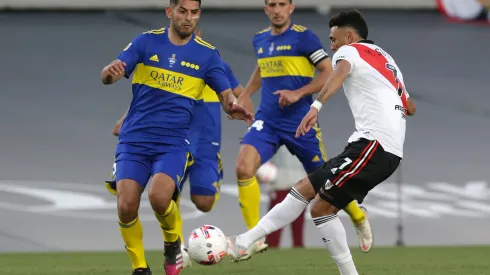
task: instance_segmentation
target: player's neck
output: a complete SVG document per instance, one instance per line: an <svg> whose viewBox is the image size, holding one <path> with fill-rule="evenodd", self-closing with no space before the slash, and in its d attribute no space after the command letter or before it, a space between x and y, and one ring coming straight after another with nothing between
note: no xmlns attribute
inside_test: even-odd
<svg viewBox="0 0 490 275"><path fill-rule="evenodd" d="M185 38L183 38L177 34L174 28L170 27L169 30L168 35L169 41L173 44L177 46L181 46L187 44L187 42L189 42L193 35L192 34L189 36Z"/></svg>
<svg viewBox="0 0 490 275"><path fill-rule="evenodd" d="M279 28L278 28L273 25L271 27L271 34L274 35L279 35L287 31L291 24L291 20L287 20L289 21L283 26Z"/></svg>

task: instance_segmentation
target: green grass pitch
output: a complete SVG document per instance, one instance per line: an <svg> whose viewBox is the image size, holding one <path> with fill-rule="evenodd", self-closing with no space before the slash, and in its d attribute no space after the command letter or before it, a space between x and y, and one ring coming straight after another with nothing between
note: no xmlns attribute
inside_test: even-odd
<svg viewBox="0 0 490 275"><path fill-rule="evenodd" d="M356 248L352 248L353 256L359 272L363 275L479 275L490 274L490 246L486 247L411 247L401 248L377 247L367 254L363 254ZM129 259L125 252L116 252L70 253L34 253L24 254L6 253L0 254L0 270L2 275L118 275L131 274ZM237 264L233 263L227 258L215 266L200 266L194 263L191 268L182 270L181 275L265 275L274 274L287 275L320 274L339 274L326 249L286 249L276 250L272 249L263 254L255 255L249 261ZM162 252L147 252L147 257L154 274L164 274L162 267Z"/></svg>

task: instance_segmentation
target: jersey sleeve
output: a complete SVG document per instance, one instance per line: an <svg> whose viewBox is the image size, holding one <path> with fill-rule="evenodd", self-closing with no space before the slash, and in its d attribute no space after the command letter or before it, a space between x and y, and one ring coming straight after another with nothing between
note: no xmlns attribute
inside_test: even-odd
<svg viewBox="0 0 490 275"><path fill-rule="evenodd" d="M208 63L207 70L204 77L204 80L207 85L218 94L230 88L230 84L227 77L223 64L223 62L218 52L214 50L211 57Z"/></svg>
<svg viewBox="0 0 490 275"><path fill-rule="evenodd" d="M325 50L319 38L310 30L306 30L306 31L302 33L300 48L301 53L309 59L311 63L315 66L328 57L328 55Z"/></svg>
<svg viewBox="0 0 490 275"><path fill-rule="evenodd" d="M117 58L125 63L126 63L125 71L125 76L127 79L131 75L135 68L137 64L143 60L145 45L145 38L146 38L145 34L140 34L127 45L120 53Z"/></svg>
<svg viewBox="0 0 490 275"><path fill-rule="evenodd" d="M356 59L359 55L357 51L354 47L346 45L341 47L340 47L338 51L334 54L332 61L332 65L335 70L337 62L341 60L345 60L349 62L351 66L349 73L353 73L352 72L355 67L355 61Z"/></svg>
<svg viewBox="0 0 490 275"><path fill-rule="evenodd" d="M239 82L233 73L232 69L231 68L226 62L223 62L223 66L228 80L230 85L231 89L234 89L238 87L239 86Z"/></svg>

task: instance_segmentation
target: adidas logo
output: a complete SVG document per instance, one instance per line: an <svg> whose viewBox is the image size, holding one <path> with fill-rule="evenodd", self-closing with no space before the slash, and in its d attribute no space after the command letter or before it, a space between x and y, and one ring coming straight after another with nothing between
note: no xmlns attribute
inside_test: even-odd
<svg viewBox="0 0 490 275"><path fill-rule="evenodd" d="M159 59L157 55L156 54L152 56L152 58L151 56L149 60L151 61L158 62L159 62Z"/></svg>

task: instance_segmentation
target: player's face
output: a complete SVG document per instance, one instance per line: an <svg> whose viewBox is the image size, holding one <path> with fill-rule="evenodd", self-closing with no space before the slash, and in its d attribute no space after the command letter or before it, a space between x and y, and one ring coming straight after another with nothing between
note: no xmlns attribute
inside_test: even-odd
<svg viewBox="0 0 490 275"><path fill-rule="evenodd" d="M330 35L330 46L332 51L335 52L341 47L348 44L353 43L353 36L351 30L347 28L339 28L335 26L331 28Z"/></svg>
<svg viewBox="0 0 490 275"><path fill-rule="evenodd" d="M290 0L268 0L264 8L265 12L268 16L270 20L272 25L277 28L281 28L288 24L290 17L294 10L295 6L288 1Z"/></svg>
<svg viewBox="0 0 490 275"><path fill-rule="evenodd" d="M191 35L195 30L200 17L201 11L200 6L198 1L186 0L180 0L178 4L167 7L166 11L167 17L171 19L171 24L174 29L181 38L185 38Z"/></svg>

